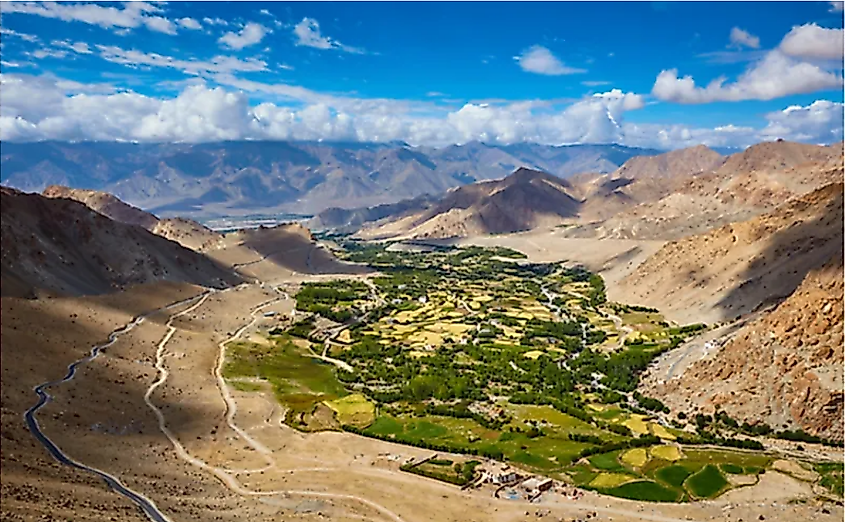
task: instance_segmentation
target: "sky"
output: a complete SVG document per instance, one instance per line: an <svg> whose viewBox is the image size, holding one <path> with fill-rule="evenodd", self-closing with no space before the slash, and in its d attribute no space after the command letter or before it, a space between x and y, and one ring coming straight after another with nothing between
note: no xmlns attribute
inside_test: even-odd
<svg viewBox="0 0 845 522"><path fill-rule="evenodd" d="M843 2L584 2L558 3L146 2L106 3L2 2L0 6L0 141L79 140L158 142L203 142L240 139L408 142L413 145L438 146L475 141L503 144L530 142L547 144L608 143L668 149L699 145L738 147L780 138L811 143L830 143L843 140Z"/></svg>

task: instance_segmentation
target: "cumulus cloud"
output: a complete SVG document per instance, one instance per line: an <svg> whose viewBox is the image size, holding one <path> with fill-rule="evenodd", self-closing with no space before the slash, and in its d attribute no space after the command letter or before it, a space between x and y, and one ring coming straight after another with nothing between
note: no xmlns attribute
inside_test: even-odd
<svg viewBox="0 0 845 522"><path fill-rule="evenodd" d="M293 32L296 37L296 45L310 47L323 50L336 49L355 54L364 54L365 50L345 45L327 36L322 35L318 21L312 18L306 18L294 26Z"/></svg>
<svg viewBox="0 0 845 522"><path fill-rule="evenodd" d="M727 79L723 77L717 78L705 87L697 86L691 75L679 79L677 69L662 71L658 76L653 87L652 94L662 100L690 104L707 103L717 101L768 100L791 95L840 88L843 83L842 75L833 71L827 71L815 64L797 61L778 51L772 51L760 61L754 64L733 83L726 83Z"/></svg>
<svg viewBox="0 0 845 522"><path fill-rule="evenodd" d="M188 17L184 17L178 20L177 19L177 24L181 27L191 30L201 30L202 26L196 19Z"/></svg>
<svg viewBox="0 0 845 522"><path fill-rule="evenodd" d="M821 27L815 24L806 25L793 27L791 31L784 37L779 47L783 53L796 58L811 60L843 60L843 49L845 45L845 31L841 29L830 29Z"/></svg>
<svg viewBox="0 0 845 522"><path fill-rule="evenodd" d="M830 1L829 3L830 5L829 12L842 12L843 10L843 6L845 6L845 2L841 1Z"/></svg>
<svg viewBox="0 0 845 522"><path fill-rule="evenodd" d="M759 37L753 35L747 31L737 27L732 27L730 34L730 45L737 48L747 47L757 49L760 47L760 41Z"/></svg>
<svg viewBox="0 0 845 522"><path fill-rule="evenodd" d="M611 143L660 148L675 148L703 143L712 146L746 146L764 139L780 138L818 143L842 140L843 104L821 100L805 107L792 107L766 115L764 128L727 125L714 128L692 128L684 125L636 124L625 122L626 113L644 107L643 96L616 89L586 97L562 106L534 102L468 103L457 109L428 102L337 97L290 85L277 85L276 94L288 101L250 105L249 94L210 86L198 79L185 86L177 96L159 98L116 89L110 84L83 84L49 76L2 74L0 80L5 102L0 107L0 140L25 141L49 139L70 140L123 140L157 142L198 142L247 139L374 141L402 140L412 144L439 146L476 140L504 144L522 142L552 144L583 143ZM242 85L266 93L272 87L247 83Z"/></svg>
<svg viewBox="0 0 845 522"><path fill-rule="evenodd" d="M749 66L734 82L730 82L724 77L717 78L704 87L697 85L691 76L678 77L678 69L664 70L658 75L652 90L653 95L662 100L692 104L720 101L768 100L791 95L839 88L844 84L840 69L843 53L842 30L826 29L809 24L794 28L786 35L778 48L770 51ZM839 64L815 62L820 59L839 59Z"/></svg>
<svg viewBox="0 0 845 522"><path fill-rule="evenodd" d="M567 66L560 60L548 49L542 46L536 45L524 51L521 55L514 57L522 69L527 72L545 75L564 75L581 73L585 73L586 70Z"/></svg>
<svg viewBox="0 0 845 522"><path fill-rule="evenodd" d="M127 2L120 8L90 3L25 2L4 2L2 8L3 14L17 13L26 14L56 19L69 22L80 22L98 26L107 29L133 29L143 26L152 31L168 34L176 34L176 25L166 18L153 13L162 13L162 8L147 2Z"/></svg>
<svg viewBox="0 0 845 522"><path fill-rule="evenodd" d="M812 143L829 143L843 140L843 121L845 114L842 103L833 102L825 100L818 100L805 107L799 106L791 106L783 110L770 113L764 116L770 123L761 131L761 135L768 139L775 139L779 138Z"/></svg>
<svg viewBox="0 0 845 522"><path fill-rule="evenodd" d="M218 42L227 48L235 50L240 50L246 47L259 43L266 35L272 31L260 24L252 22L248 22L238 33L228 32L219 38Z"/></svg>

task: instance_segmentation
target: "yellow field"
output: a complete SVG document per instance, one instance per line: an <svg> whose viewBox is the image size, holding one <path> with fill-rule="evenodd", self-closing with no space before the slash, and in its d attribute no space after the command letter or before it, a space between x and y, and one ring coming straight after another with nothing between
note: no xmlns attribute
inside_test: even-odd
<svg viewBox="0 0 845 522"><path fill-rule="evenodd" d="M625 463L635 467L639 468L645 465L648 461L648 456L647 452L645 448L636 448L628 451L621 455L621 460Z"/></svg>
<svg viewBox="0 0 845 522"><path fill-rule="evenodd" d="M325 405L335 412L338 421L342 424L347 424L359 426L367 426L372 422L375 416L375 406L366 397L361 394L355 393L342 398L331 401L324 401Z"/></svg>
<svg viewBox="0 0 845 522"><path fill-rule="evenodd" d="M651 453L654 457L669 461L673 461L679 460L682 456L680 451L678 447L669 445L663 446L651 447Z"/></svg>
<svg viewBox="0 0 845 522"><path fill-rule="evenodd" d="M542 355L544 354L544 352L540 350L534 350L523 353L523 356L530 359L536 359Z"/></svg>
<svg viewBox="0 0 845 522"><path fill-rule="evenodd" d="M633 432L640 435L649 433L647 423L643 420L645 416L636 414L632 414L630 418L622 423L626 426Z"/></svg>
<svg viewBox="0 0 845 522"><path fill-rule="evenodd" d="M636 479L636 478L629 475L617 473L601 473L588 484L592 487L605 488L610 488L618 486Z"/></svg>
<svg viewBox="0 0 845 522"><path fill-rule="evenodd" d="M607 408L605 405L597 404L591 404L593 403L585 405L589 408L589 409L600 412L605 410Z"/></svg>
<svg viewBox="0 0 845 522"><path fill-rule="evenodd" d="M338 341L345 344L350 344L352 341L351 335L349 330L344 330L338 335L337 340Z"/></svg>
<svg viewBox="0 0 845 522"><path fill-rule="evenodd" d="M676 440L676 436L672 434L665 428L661 425L656 423L649 423L652 433L656 436L666 440Z"/></svg>

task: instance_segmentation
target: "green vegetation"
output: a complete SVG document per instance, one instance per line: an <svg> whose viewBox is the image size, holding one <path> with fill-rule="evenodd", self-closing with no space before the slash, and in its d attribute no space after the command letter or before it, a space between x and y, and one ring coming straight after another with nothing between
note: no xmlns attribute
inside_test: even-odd
<svg viewBox="0 0 845 522"><path fill-rule="evenodd" d="M685 481L692 473L687 467L680 465L673 465L661 468L655 472L655 476L661 481L669 485L677 487L681 487Z"/></svg>
<svg viewBox="0 0 845 522"><path fill-rule="evenodd" d="M762 446L755 440L722 437L724 432L762 429L740 424L723 413L693 418L698 433L682 432L667 425L668 408L660 401L636 392L642 372L658 356L707 326L670 326L655 309L607 302L603 279L580 267L525 262L522 254L506 249L434 247L423 253L346 240L342 258L372 266L380 272L369 285L349 280L305 284L297 295L297 307L306 317L286 329L274 330L275 346L233 345L226 369L227 378L258 377L266 381L290 411L285 421L301 430L341 429L364 436L444 452L508 461L535 472L570 477L575 484L626 498L653 501L675 501L716 496L730 487L720 472L761 473L771 462L771 457L754 453L682 449L674 444L716 444L754 449ZM472 480L472 463L437 459L405 470L457 485ZM329 333L318 316L343 324L331 330L339 341L330 347L330 356L350 366L349 372L311 358L310 344Z"/></svg>
<svg viewBox="0 0 845 522"><path fill-rule="evenodd" d="M819 484L828 490L839 498L843 498L843 463L817 463L814 467L815 471L821 475Z"/></svg>
<svg viewBox="0 0 845 522"><path fill-rule="evenodd" d="M742 474L744 471L742 467L734 464L728 463L724 463L719 466L723 472L731 474Z"/></svg>
<svg viewBox="0 0 845 522"><path fill-rule="evenodd" d="M304 355L304 349L297 346L288 337L280 337L270 346L248 342L233 343L228 347L226 364L223 370L223 377L229 379L246 378L259 378L268 382L279 402L289 408L286 418L291 425L303 429L324 429L338 427L327 419L320 407L321 402L342 397L348 393L336 377L330 365Z"/></svg>
<svg viewBox="0 0 845 522"><path fill-rule="evenodd" d="M610 489L601 491L611 495L634 500L661 502L674 502L679 500L679 495L675 490L664 487L652 481L635 481Z"/></svg>
<svg viewBox="0 0 845 522"><path fill-rule="evenodd" d="M729 484L716 466L710 465L706 465L702 470L688 478L686 482L687 489L694 495L699 498L710 498L715 496L723 490Z"/></svg>

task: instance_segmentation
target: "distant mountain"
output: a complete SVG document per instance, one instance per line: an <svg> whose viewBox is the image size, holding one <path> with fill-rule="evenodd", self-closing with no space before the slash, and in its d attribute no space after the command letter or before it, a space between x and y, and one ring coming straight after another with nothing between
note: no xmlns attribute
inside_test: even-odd
<svg viewBox="0 0 845 522"><path fill-rule="evenodd" d="M633 156L654 155L660 151L611 145L546 146L533 144L493 145L474 142L437 149L404 144L285 142L244 141L195 144L142 144L107 142L47 142L31 143L0 142L0 183L26 191L40 191L52 184L108 192L133 205L161 216L205 216L263 212L317 213L329 207L352 208L392 203L426 194L441 194L452 188L479 181L502 178L520 167L535 168L562 177L581 172L611 172Z"/></svg>
<svg viewBox="0 0 845 522"><path fill-rule="evenodd" d="M559 224L563 219L576 216L580 202L571 195L571 185L561 178L542 172L525 168L521 168L502 180L481 182L453 189L437 202L421 212L402 216L389 223L360 231L360 237L381 238L385 237L436 238L503 233L527 230L538 226Z"/></svg>
<svg viewBox="0 0 845 522"><path fill-rule="evenodd" d="M222 287L241 281L231 270L200 254L149 232L140 226L115 221L76 201L25 193L3 186L0 190L2 224L2 296L32 297L40 293L79 295L106 293L134 285L160 281L186 282L204 286Z"/></svg>

